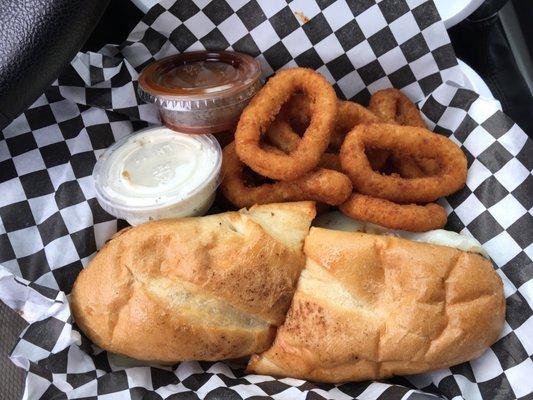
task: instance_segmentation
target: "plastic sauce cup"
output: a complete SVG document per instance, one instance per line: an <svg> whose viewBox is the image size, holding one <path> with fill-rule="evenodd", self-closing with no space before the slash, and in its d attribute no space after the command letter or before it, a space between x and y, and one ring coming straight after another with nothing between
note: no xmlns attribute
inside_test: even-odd
<svg viewBox="0 0 533 400"><path fill-rule="evenodd" d="M212 135L192 135L176 132L165 127L156 127L142 130L118 141L107 149L98 159L93 173L97 199L104 210L118 218L127 220L132 226L151 220L167 218L197 216L205 214L213 202L216 190L220 182L220 173L222 158L222 153L219 143Z"/></svg>
<svg viewBox="0 0 533 400"><path fill-rule="evenodd" d="M222 51L218 52L196 51L165 58L149 65L140 73L138 92L143 100L156 106L163 124L174 130L185 133L213 133L231 130L236 124L242 111L261 86L260 76L261 70L259 62L252 57L241 53Z"/></svg>

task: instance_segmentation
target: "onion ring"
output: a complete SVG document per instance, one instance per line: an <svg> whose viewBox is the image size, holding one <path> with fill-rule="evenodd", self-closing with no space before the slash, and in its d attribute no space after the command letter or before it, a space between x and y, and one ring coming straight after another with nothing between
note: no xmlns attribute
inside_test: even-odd
<svg viewBox="0 0 533 400"><path fill-rule="evenodd" d="M356 190L361 193L403 204L408 203L428 203L434 201L438 198L452 193L463 187L466 181L467 167L466 157L459 147L449 139L443 136L434 134L426 129L388 124L357 125L347 136L341 148L340 159L343 171L349 176ZM408 156L419 156L435 159L439 166L439 170L436 175L417 178L407 179L392 175L383 175L373 170L365 154L366 147L400 152Z"/></svg>
<svg viewBox="0 0 533 400"><path fill-rule="evenodd" d="M418 109L410 100L410 99L397 89L391 88L375 92L371 97L369 105L369 109L377 115L383 120L390 123L395 123L400 125L427 128L426 124L422 118Z"/></svg>
<svg viewBox="0 0 533 400"><path fill-rule="evenodd" d="M272 124L267 134L269 141L279 149L288 154L294 150L298 145L301 139L297 133L293 131L291 126L287 121L281 120L275 120ZM319 167L338 171L342 172L340 161L338 154L330 153L323 153L320 159Z"/></svg>
<svg viewBox="0 0 533 400"><path fill-rule="evenodd" d="M400 205L387 200L377 198L357 193L353 193L348 200L339 207L340 211L352 218L363 221L374 223L392 229L396 229L415 232L422 232L430 230L442 228L446 224L447 218L447 214L444 208L438 204L434 203L430 203L426 205L418 205L414 204Z"/></svg>
<svg viewBox="0 0 533 400"><path fill-rule="evenodd" d="M373 112L389 123L395 123L400 125L427 128L416 105L411 102L409 98L400 91L393 88L378 91L371 96L369 107ZM416 159L409 157L404 157L396 152L393 152L392 158L392 164L401 176L407 178L416 178L434 174L438 171L438 166L429 161Z"/></svg>
<svg viewBox="0 0 533 400"><path fill-rule="evenodd" d="M254 97L242 113L236 129L235 137L236 151L240 159L253 170L261 175L274 179L283 180L293 180L314 169L318 166L321 156L328 147L337 113L338 103L334 89L324 77L312 70L304 68L295 68L283 70L274 75ZM297 147L289 154L276 154L260 146L260 138L267 130L283 104L297 91L302 91L309 99L313 111L310 122Z"/></svg>
<svg viewBox="0 0 533 400"><path fill-rule="evenodd" d="M389 151L384 151L379 149L375 149L369 148L366 152L367 157L373 170L377 171L381 171L386 165L390 157Z"/></svg>
<svg viewBox="0 0 533 400"><path fill-rule="evenodd" d="M330 153L324 153L321 158L319 165L322 168L333 170L343 173L342 168L340 161L339 155L338 154Z"/></svg>
<svg viewBox="0 0 533 400"><path fill-rule="evenodd" d="M309 102L301 95L296 95L286 104L290 105L283 114L287 119L277 118L272 124L267 132L267 140L285 153L289 154L297 148L301 138L293 129L292 123L292 118L302 115L295 111L297 106L302 108L304 113L309 109ZM338 121L341 121L336 129L343 132L351 130L355 125L372 121L379 121L379 119L363 107L356 103L341 100L339 108L343 110L339 115ZM384 166L389 157L389 152L369 149L367 154L373 169L378 170ZM336 152L329 152L323 154L318 165L324 168L336 170L342 172L341 165ZM346 133L342 133L341 144ZM305 118L301 118L300 121L305 121ZM351 117L352 123L348 122ZM287 121L290 117L291 122Z"/></svg>
<svg viewBox="0 0 533 400"><path fill-rule="evenodd" d="M276 119L272 124L267 132L267 138L269 142L277 147L287 154L289 154L297 148L301 140L301 138L293 129L290 123L283 119Z"/></svg>
<svg viewBox="0 0 533 400"><path fill-rule="evenodd" d="M292 181L282 181L274 183L267 183L253 187L246 184L243 174L243 165L236 154L235 143L231 143L223 149L222 175L223 179L221 185L222 192L227 199L237 207L246 207L256 204L262 204L293 201L311 200L332 205L342 204L350 195L352 191L352 186L349 178L345 175L336 171L321 168Z"/></svg>
<svg viewBox="0 0 533 400"><path fill-rule="evenodd" d="M283 120L275 120L268 131L268 138L270 143L286 153L289 153L295 149L301 139L299 135L291 129L292 128L288 122ZM323 168L330 169L342 172L342 168L338 154L329 152L323 154L318 165ZM388 152L379 150L375 151L371 149L366 152L371 165L374 170L378 170L387 162L388 156Z"/></svg>
<svg viewBox="0 0 533 400"><path fill-rule="evenodd" d="M330 142L330 149L337 151L339 151L342 144L347 133L353 129L356 125L363 124L383 122L381 118L370 110L357 103L350 101L340 101L337 120Z"/></svg>
<svg viewBox="0 0 533 400"><path fill-rule="evenodd" d="M330 149L333 153L339 151L346 134L358 124L384 122L381 118L368 109L357 103L350 101L343 101L339 100L337 118L330 142ZM304 131L308 125L312 111L310 102L306 96L300 94L296 94L283 106L278 118L278 120L283 120L289 122L291 128L298 133ZM272 135L272 127L267 133L268 137Z"/></svg>
<svg viewBox="0 0 533 400"><path fill-rule="evenodd" d="M282 119L288 121L293 129L300 135L305 131L309 124L312 113L311 101L304 94L294 94L282 107L279 116Z"/></svg>
<svg viewBox="0 0 533 400"><path fill-rule="evenodd" d="M437 174L439 169L438 163L434 160L429 158L411 157L404 157L395 154L391 158L393 168L404 178L418 178L426 176L432 176Z"/></svg>
<svg viewBox="0 0 533 400"><path fill-rule="evenodd" d="M391 158L391 163L394 171L398 173L402 178L417 178L422 177L426 175L419 164L415 161L414 157L404 157L399 153L395 152Z"/></svg>
<svg viewBox="0 0 533 400"><path fill-rule="evenodd" d="M375 123L382 122L382 119L368 109L355 102L347 101L341 101L339 107L337 122L330 143L330 149L335 149L338 153L342 145L348 132L352 130L356 126L362 124ZM369 149L368 154L367 154L373 169L378 170L382 169L385 165L389 157L389 152L376 149Z"/></svg>

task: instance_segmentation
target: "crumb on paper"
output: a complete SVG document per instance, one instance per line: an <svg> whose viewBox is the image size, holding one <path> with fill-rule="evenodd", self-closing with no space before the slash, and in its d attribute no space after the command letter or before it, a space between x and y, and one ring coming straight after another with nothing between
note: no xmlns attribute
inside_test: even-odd
<svg viewBox="0 0 533 400"><path fill-rule="evenodd" d="M310 21L310 17L309 19L303 12L299 11L295 11L294 13L296 17L298 17L302 23L303 24L304 24Z"/></svg>
<svg viewBox="0 0 533 400"><path fill-rule="evenodd" d="M131 178L130 174L128 170L123 170L122 175L124 178L130 182L131 182Z"/></svg>
<svg viewBox="0 0 533 400"><path fill-rule="evenodd" d="M16 309L14 310L19 316L24 317L24 311L21 309Z"/></svg>

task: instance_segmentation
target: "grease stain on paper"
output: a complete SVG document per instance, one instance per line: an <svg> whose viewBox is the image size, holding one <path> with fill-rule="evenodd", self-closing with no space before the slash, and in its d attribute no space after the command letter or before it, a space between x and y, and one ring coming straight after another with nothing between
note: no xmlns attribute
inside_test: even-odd
<svg viewBox="0 0 533 400"><path fill-rule="evenodd" d="M300 20L302 24L304 24L310 21L310 18L306 16L303 12L299 11L295 11L294 13L296 17Z"/></svg>

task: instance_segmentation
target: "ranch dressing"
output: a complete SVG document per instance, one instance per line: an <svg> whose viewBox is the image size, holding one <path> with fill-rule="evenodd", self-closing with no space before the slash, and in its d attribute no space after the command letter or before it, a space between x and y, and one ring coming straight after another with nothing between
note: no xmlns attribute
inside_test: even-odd
<svg viewBox="0 0 533 400"><path fill-rule="evenodd" d="M222 155L218 142L210 135L190 135L176 132L164 127L157 127L144 130L124 138L107 149L98 161L93 174L95 181L97 199L104 210L135 225L149 220L176 217L196 216L204 214L213 202L219 179Z"/></svg>

